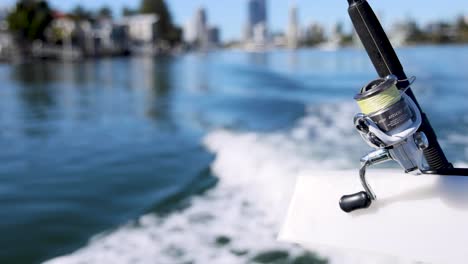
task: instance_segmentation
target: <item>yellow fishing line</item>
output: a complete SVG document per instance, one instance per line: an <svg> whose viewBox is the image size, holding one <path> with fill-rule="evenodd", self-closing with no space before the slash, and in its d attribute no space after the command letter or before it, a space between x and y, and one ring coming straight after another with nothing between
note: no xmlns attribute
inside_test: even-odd
<svg viewBox="0 0 468 264"><path fill-rule="evenodd" d="M393 86L380 93L365 99L359 100L357 102L362 112L367 115L378 111L386 108L394 104L400 100L401 96L399 90L394 84Z"/></svg>

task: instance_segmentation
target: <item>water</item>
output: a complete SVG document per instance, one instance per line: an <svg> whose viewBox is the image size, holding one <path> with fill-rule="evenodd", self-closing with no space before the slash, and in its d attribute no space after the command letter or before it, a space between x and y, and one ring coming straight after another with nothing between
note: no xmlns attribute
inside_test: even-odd
<svg viewBox="0 0 468 264"><path fill-rule="evenodd" d="M49 260L53 263L244 263L261 254L291 260L304 253L298 247L277 243L275 239L295 176L302 170L318 168L356 168L360 155L368 150L352 127L351 120L356 108L352 97L359 87L376 76L363 50L343 50L336 52L301 50L296 52L280 51L258 54L235 52L222 52L166 58L118 58L72 64L52 62L18 65L0 65L0 220L0 263L38 263ZM398 51L408 73L419 77L413 89L439 135L440 141L452 161L462 163L468 159L468 124L466 99L468 95L468 47L464 46L406 48Z"/></svg>

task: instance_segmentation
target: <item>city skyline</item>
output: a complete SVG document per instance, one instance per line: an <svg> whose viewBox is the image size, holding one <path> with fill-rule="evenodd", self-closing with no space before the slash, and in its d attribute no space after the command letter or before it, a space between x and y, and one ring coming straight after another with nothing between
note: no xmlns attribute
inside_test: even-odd
<svg viewBox="0 0 468 264"><path fill-rule="evenodd" d="M175 23L182 27L193 17L193 13L201 7L205 8L211 23L218 26L222 32L222 41L242 40L248 20L247 6L248 0L229 0L223 1L201 0L168 0L167 3L172 13ZM298 19L303 27L313 22L324 24L329 30L337 21L345 24L345 30L350 30L350 23L347 13L347 2L343 0L323 3L314 3L309 0L286 1L282 0L267 0L268 28L270 32L286 32L288 27L290 6L295 5L298 9ZM421 23L427 23L432 21L441 20L451 21L459 15L468 15L468 6L465 0L452 0L449 5L442 1L425 1L421 0L407 1L400 0L386 1L371 0L371 4L380 15L384 26L389 26L393 23L410 17ZM121 14L121 10L124 6L135 8L139 5L139 1L113 0L103 0L99 1L91 0L72 1L48 0L52 7L65 11L69 11L78 4L90 9L96 9L103 6L109 6L118 18ZM15 4L16 0L4 0L1 5L6 6Z"/></svg>

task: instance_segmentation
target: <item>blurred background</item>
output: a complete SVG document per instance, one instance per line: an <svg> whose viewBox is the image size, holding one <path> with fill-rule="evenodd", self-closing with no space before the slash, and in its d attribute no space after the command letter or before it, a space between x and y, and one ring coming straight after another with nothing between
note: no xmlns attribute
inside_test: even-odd
<svg viewBox="0 0 468 264"><path fill-rule="evenodd" d="M311 251L275 241L297 174L320 169L353 169L358 167L360 156L369 150L353 128L352 117L358 110L352 98L362 86L377 76L347 17L347 1L210 0L95 0L67 1L3 0L0 4L0 212L0 263L313 263L399 263L394 259L373 259L369 256ZM439 136L440 142L450 160L461 165L468 160L468 104L468 6L465 0L441 1L370 1L383 24L408 74L418 77L413 89Z"/></svg>

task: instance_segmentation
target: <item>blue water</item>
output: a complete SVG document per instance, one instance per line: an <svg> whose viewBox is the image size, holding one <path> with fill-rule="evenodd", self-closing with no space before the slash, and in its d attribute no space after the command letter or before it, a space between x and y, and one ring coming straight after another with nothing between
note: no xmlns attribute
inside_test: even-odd
<svg viewBox="0 0 468 264"><path fill-rule="evenodd" d="M213 166L221 154L239 146L232 169L241 168L253 179L257 176L249 171L251 165L243 163L250 151L255 152L258 146L253 144L243 149L234 140L243 135L256 135L261 138L287 134L296 129L305 117L321 120L323 128L307 135L310 145L298 144L304 152L293 152L288 158L323 161L342 167L356 167L359 156L367 149L352 129L351 121L352 97L360 87L375 77L375 73L364 51L351 49L329 52L316 50L282 51L263 53L247 53L230 51L162 58L120 58L74 63L47 62L0 66L0 263L37 263L91 247L92 242L113 232L144 216L155 215L160 222L168 221L201 204L191 201L197 197L212 199L209 193L223 188L225 161L214 171ZM398 51L407 73L419 77L413 89L432 123L449 158L455 162L468 161L468 103L468 46L408 47ZM174 255L174 263L181 263L183 258L190 255L190 249L199 252L214 252L213 263L225 263L216 261L217 246L186 244L184 256ZM218 139L209 136L220 131L229 134L224 141L232 139L234 145L212 151L207 146ZM178 231L167 228L162 239L172 239ZM324 136L329 130L331 135L352 135L353 140ZM210 217L223 219L221 210L212 208ZM253 227L249 232L253 236L229 239L251 240L258 235ZM240 254L230 254L243 261L256 252ZM204 235L191 233L190 227L184 225L190 238ZM131 254L131 249L120 248L123 256ZM156 261L142 258L141 263L163 263ZM335 146L341 150L337 157L333 154ZM223 222L223 228L230 231L229 223ZM270 162L267 154L260 162ZM81 261L79 253L73 261ZM348 142L342 148L340 141ZM263 219L260 213L255 219Z"/></svg>

